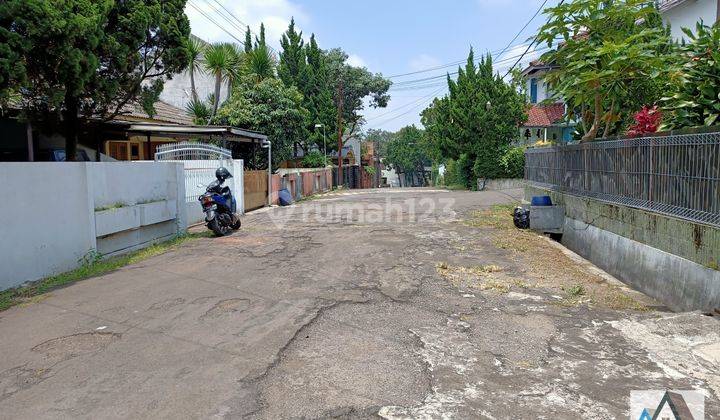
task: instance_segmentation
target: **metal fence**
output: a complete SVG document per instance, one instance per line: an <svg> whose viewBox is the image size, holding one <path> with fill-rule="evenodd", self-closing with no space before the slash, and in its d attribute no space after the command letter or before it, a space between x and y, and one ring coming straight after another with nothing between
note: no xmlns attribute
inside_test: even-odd
<svg viewBox="0 0 720 420"><path fill-rule="evenodd" d="M547 148L527 149L526 154L525 179L530 183L541 187L674 216L720 227L720 132L642 138L596 142Z"/></svg>

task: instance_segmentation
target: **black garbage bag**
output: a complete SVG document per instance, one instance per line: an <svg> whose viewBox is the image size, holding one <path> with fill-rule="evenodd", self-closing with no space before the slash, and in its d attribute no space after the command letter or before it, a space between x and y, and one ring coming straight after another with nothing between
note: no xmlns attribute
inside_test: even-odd
<svg viewBox="0 0 720 420"><path fill-rule="evenodd" d="M530 225L529 218L530 211L525 209L521 207L515 207L513 214L513 221L515 226L520 229L529 229Z"/></svg>

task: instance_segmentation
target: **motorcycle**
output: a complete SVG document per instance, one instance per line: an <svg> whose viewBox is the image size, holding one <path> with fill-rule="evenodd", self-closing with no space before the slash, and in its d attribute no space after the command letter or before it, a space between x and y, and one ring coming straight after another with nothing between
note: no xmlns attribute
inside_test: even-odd
<svg viewBox="0 0 720 420"><path fill-rule="evenodd" d="M238 207L229 187L224 184L225 180L233 176L224 168L219 168L216 172L216 180L210 183L206 189L206 193L200 196L199 200L205 214L205 219L207 226L215 235L219 237L228 235L234 230L240 229L241 225L240 219L236 212Z"/></svg>

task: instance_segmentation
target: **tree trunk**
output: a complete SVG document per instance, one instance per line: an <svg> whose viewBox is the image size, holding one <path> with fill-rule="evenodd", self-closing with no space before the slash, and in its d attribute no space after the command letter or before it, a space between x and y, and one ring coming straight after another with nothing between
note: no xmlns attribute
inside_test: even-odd
<svg viewBox="0 0 720 420"><path fill-rule="evenodd" d="M232 81L230 80L228 80L227 95L226 101L230 100L230 99L232 92Z"/></svg>
<svg viewBox="0 0 720 420"><path fill-rule="evenodd" d="M612 114L614 109L615 103L615 99L613 99L609 110L603 134L603 138L608 138L610 133L612 118Z"/></svg>
<svg viewBox="0 0 720 420"><path fill-rule="evenodd" d="M65 147L66 161L76 161L78 129L78 119L79 103L77 98L69 94L66 94L64 102L65 102L64 122L66 146Z"/></svg>
<svg viewBox="0 0 720 420"><path fill-rule="evenodd" d="M196 102L198 101L198 97L195 83L194 72L192 65L191 66L189 70L190 72L191 92L191 96L193 101Z"/></svg>
<svg viewBox="0 0 720 420"><path fill-rule="evenodd" d="M600 127L602 114L602 98L600 93L596 93L594 101L594 112L593 123L589 130L585 133L581 139L581 142L586 142L594 140Z"/></svg>
<svg viewBox="0 0 720 420"><path fill-rule="evenodd" d="M216 115L219 105L222 79L222 75L219 70L215 75L215 84L213 110L211 120Z"/></svg>

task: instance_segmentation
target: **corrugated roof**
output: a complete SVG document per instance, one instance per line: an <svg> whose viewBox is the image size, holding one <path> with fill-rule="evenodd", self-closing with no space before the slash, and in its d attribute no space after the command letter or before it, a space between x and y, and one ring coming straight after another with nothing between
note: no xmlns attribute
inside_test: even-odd
<svg viewBox="0 0 720 420"><path fill-rule="evenodd" d="M139 104L135 103L125 105L122 110L122 114L115 119L119 120L131 120L138 119L148 121L155 121L183 125L193 125L193 120L186 112L186 111L162 101L157 101L154 106L156 113L152 118L145 112Z"/></svg>
<svg viewBox="0 0 720 420"><path fill-rule="evenodd" d="M562 102L555 103L546 105L536 104L528 109L528 121L523 125L527 127L545 127L554 125L563 119L565 111L565 107Z"/></svg>

